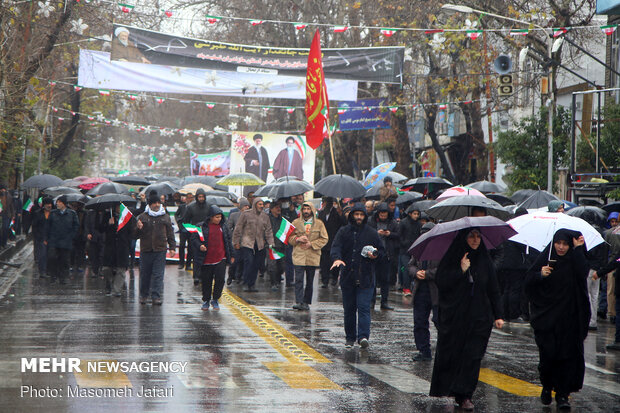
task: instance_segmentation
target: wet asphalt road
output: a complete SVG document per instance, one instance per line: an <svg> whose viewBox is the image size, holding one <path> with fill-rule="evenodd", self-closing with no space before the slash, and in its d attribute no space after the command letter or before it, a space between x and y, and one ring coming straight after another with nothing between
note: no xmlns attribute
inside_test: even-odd
<svg viewBox="0 0 620 413"><path fill-rule="evenodd" d="M258 293L247 293L235 284L226 289L220 312L200 310L201 293L193 284L191 274L167 265L163 306L139 305L137 297L138 275L126 279L128 288L121 298L103 295L103 279L91 278L88 273L75 274L67 285L50 285L48 280L32 279L32 255L21 257L28 262L21 270L5 270L0 276L5 282L0 303L0 412L195 412L214 411L237 412L444 412L459 411L448 398L430 398L428 393L432 362L413 362L412 312L410 302L395 291L391 296L394 312L373 311L369 350L345 350L340 296L337 287L315 288L314 302L309 313L292 310L294 293L291 287L273 293L265 280L259 278ZM544 409L538 399L540 389L536 367L538 356L529 325L512 324L492 334L474 401L478 412L556 412L555 405ZM573 412L620 412L620 353L607 352L605 345L613 341L613 328L607 321L599 321L599 330L589 334L586 343L586 382L582 391L572 396ZM184 372L159 372L95 373L86 371L87 360L138 362L187 362ZM83 373L21 373L21 357L75 357L82 360ZM78 387L95 389L114 388L116 397L77 397L68 390ZM436 335L432 329L433 349ZM9 289L6 280L14 281ZM55 389L58 397L49 395Z"/></svg>

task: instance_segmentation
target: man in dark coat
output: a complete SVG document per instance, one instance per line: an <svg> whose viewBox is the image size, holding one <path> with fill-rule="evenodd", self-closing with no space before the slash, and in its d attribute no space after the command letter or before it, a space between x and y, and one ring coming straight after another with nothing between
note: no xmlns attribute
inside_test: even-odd
<svg viewBox="0 0 620 413"><path fill-rule="evenodd" d="M333 268L340 267L340 284L343 298L344 318L344 325L346 338L345 349L351 349L356 340L362 348L368 348L370 332L370 307L375 285L375 264L377 259L385 256L385 247L376 230L367 225L368 218L363 204L357 203L352 208L348 218L348 224L339 230L332 245L331 254L333 261Z"/></svg>
<svg viewBox="0 0 620 413"><path fill-rule="evenodd" d="M69 207L76 212L79 224L78 230L74 239L71 257L71 266L74 272L83 272L84 267L86 243L85 224L85 219L86 213L83 208L84 203L72 202Z"/></svg>
<svg viewBox="0 0 620 413"><path fill-rule="evenodd" d="M296 177L303 180L303 167L301 155L295 148L295 140L293 136L288 136L286 139L286 148L280 151L274 162L273 171L273 175L275 179L286 176Z"/></svg>
<svg viewBox="0 0 620 413"><path fill-rule="evenodd" d="M254 174L266 182L270 165L269 156L266 149L262 145L263 136L260 134L253 135L254 145L250 147L244 157L245 167L245 171ZM255 186L244 186L244 195L247 195L255 190L259 187Z"/></svg>
<svg viewBox="0 0 620 413"><path fill-rule="evenodd" d="M175 214L175 220L179 229L179 260L178 269L182 269L186 266L187 269L191 269L192 255L192 250L190 240L190 235L191 235L183 225L185 222L186 224L185 217L188 205L192 203L194 196L191 192L181 196L181 201ZM187 246L187 260L186 257L186 244Z"/></svg>
<svg viewBox="0 0 620 413"><path fill-rule="evenodd" d="M53 283L58 279L61 284L65 284L65 278L69 272L71 251L73 247L73 240L79 228L79 223L77 215L73 210L67 208L67 201L66 196L62 195L56 201L56 205L57 209L51 211L47 227L46 235L44 243L48 246L48 262L51 275L51 283Z"/></svg>
<svg viewBox="0 0 620 413"><path fill-rule="evenodd" d="M374 214L368 221L368 225L377 231L386 248L386 255L377 260L377 283L381 291L381 310L393 310L388 301L391 281L397 270L398 248L398 225L395 220L389 217L389 211L386 202L381 202L378 206ZM374 307L376 299L376 289L375 289L371 306Z"/></svg>
<svg viewBox="0 0 620 413"><path fill-rule="evenodd" d="M501 299L492 261L485 246L481 241L480 232L475 228L467 228L459 232L439 264L435 279L439 294L439 316L437 345L429 395L437 397L452 396L462 409L473 410L472 397L478 382L481 361L484 356L493 325L500 329L503 325Z"/></svg>
<svg viewBox="0 0 620 413"><path fill-rule="evenodd" d="M102 211L90 210L86 213L85 220L85 228L86 238L88 242L87 250L88 252L88 256L91 268L90 277L98 277L100 270L103 251L103 246L104 238L103 233L99 231L98 224L101 218Z"/></svg>
<svg viewBox="0 0 620 413"><path fill-rule="evenodd" d="M555 390L558 409L570 409L569 394L582 389L585 371L584 341L587 336L591 313L587 290L587 282L589 266L584 253L584 241L580 233L563 229L555 233L552 241L540 255L528 272L525 284L526 291L530 304L530 322L533 329L536 343L539 349L539 373L542 386L541 400L544 405L550 405L553 390Z"/></svg>
<svg viewBox="0 0 620 413"><path fill-rule="evenodd" d="M113 295L117 297L121 296L125 278L125 272L129 265L129 256L131 241L135 228L135 220L132 216L128 223L118 230L120 211L119 206L116 206L111 216L107 213L101 214L99 218L98 228L104 235L102 269L106 281L105 285L106 295Z"/></svg>
<svg viewBox="0 0 620 413"><path fill-rule="evenodd" d="M234 261L229 268L229 273L227 281L227 285L231 285L234 279L237 283L241 282L243 271L243 263L240 258L240 251L235 249L234 249L232 254ZM236 212L231 212L227 221L227 225L231 234L233 233L240 216L244 211L250 208L250 202L244 197L240 197L238 202L239 208Z"/></svg>
<svg viewBox="0 0 620 413"><path fill-rule="evenodd" d="M37 264L39 277L44 279L47 275L48 251L48 246L44 243L46 238L48 222L52 210L53 202L52 198L47 197L42 200L42 208L35 211L33 215L32 226L35 260Z"/></svg>
<svg viewBox="0 0 620 413"><path fill-rule="evenodd" d="M410 289L412 281L411 277L406 269L409 258L408 250L420 235L422 225L419 221L420 215L420 209L413 204L406 209L406 217L399 222L398 231L398 237L400 245L400 249L399 253L400 259L399 269L400 273L400 282L405 296L409 296L412 294Z"/></svg>
<svg viewBox="0 0 620 413"><path fill-rule="evenodd" d="M277 291L281 282L281 277L285 270L285 263L286 245L278 238L274 236L273 254L269 254L267 265L267 271L270 276L271 287L272 291ZM269 215L273 234L276 234L279 230L283 220L282 213L281 202L277 201L270 207Z"/></svg>
<svg viewBox="0 0 620 413"><path fill-rule="evenodd" d="M205 191L200 187L196 192L195 201L188 204L182 219L183 223L188 223L192 225L199 226L207 219L210 210L210 206L206 201L206 196ZM193 276L195 285L199 284L199 271L194 271ZM187 259L185 268L189 271L192 267L192 262ZM188 249L188 255L194 256L194 251L193 251L190 242Z"/></svg>
<svg viewBox="0 0 620 413"><path fill-rule="evenodd" d="M318 214L318 218L324 222L329 238L327 243L322 250L320 265L320 271L322 287L326 289L331 277L332 285L336 285L338 278L339 269L331 269L333 261L330 254L332 244L336 234L342 226L346 225L346 221L341 207L332 197L324 197L322 201L322 207Z"/></svg>

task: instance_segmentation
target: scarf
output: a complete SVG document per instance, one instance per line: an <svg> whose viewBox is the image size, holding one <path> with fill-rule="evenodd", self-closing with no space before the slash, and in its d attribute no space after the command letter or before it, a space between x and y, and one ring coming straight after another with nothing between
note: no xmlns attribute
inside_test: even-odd
<svg viewBox="0 0 620 413"><path fill-rule="evenodd" d="M165 207L164 209L162 205L158 211L153 211L149 208L151 207L147 205L145 211L148 215L154 217L163 216L165 213Z"/></svg>

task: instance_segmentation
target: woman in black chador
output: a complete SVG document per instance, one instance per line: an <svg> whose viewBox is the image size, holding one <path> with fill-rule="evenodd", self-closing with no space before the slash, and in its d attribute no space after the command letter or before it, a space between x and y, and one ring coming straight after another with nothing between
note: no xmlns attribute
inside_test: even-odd
<svg viewBox="0 0 620 413"><path fill-rule="evenodd" d="M473 410L472 396L478 381L481 360L485 353L488 341L494 324L498 328L503 327L501 298L493 265L486 248L481 241L480 233L475 227L460 231L441 261L437 271L436 279L439 295L439 317L437 346L430 391L431 396L452 396L460 407L466 410Z"/></svg>
<svg viewBox="0 0 620 413"><path fill-rule="evenodd" d="M552 402L551 393L555 389L558 409L570 409L569 394L582 388L585 370L584 351L584 341L587 335L590 316L590 309L587 288L588 265L583 250L584 239L575 231L559 230L554 235L553 241L541 254L526 276L525 291L530 303L531 323L540 355L539 368L540 378L543 388L540 399L545 406Z"/></svg>

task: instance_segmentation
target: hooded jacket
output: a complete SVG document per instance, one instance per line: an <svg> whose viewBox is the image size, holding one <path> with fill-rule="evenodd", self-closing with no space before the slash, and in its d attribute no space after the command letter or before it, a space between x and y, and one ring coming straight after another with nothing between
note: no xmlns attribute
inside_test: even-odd
<svg viewBox="0 0 620 413"><path fill-rule="evenodd" d="M421 228L422 226L419 220L412 219L408 212L405 217L405 218L400 221L398 228L398 234L401 254L405 254L411 246L417 239L420 235Z"/></svg>
<svg viewBox="0 0 620 413"><path fill-rule="evenodd" d="M358 202L351 210L348 220L349 223L338 231L332 245L331 252L331 256L333 260L344 260L345 266L341 267L340 276L340 283L341 287L350 288L372 288L375 284L375 264L377 260L385 255L385 248L383 243L375 229L367 225L368 217L364 205ZM374 259L363 257L361 254L363 247L369 245L377 249L378 258ZM360 226L356 225L353 215L355 211L361 211L364 215L364 220Z"/></svg>
<svg viewBox="0 0 620 413"><path fill-rule="evenodd" d="M328 242L329 238L324 222L317 218L316 210L312 202L304 202L302 205L302 211L304 206L309 206L312 211L312 223L309 228L305 228L305 221L302 214L300 217L293 221L292 225L295 227L295 231L289 236L289 244L293 246L292 260L294 265L299 266L320 266L321 250ZM305 235L308 237L311 247L306 249L298 242L298 238Z"/></svg>
<svg viewBox="0 0 620 413"><path fill-rule="evenodd" d="M203 195L206 197L205 191L200 187L196 192L195 200L186 206L186 211L182 218L182 223L188 223L192 225L199 225L206 220L209 213L210 207L207 202L198 202L198 195Z"/></svg>
<svg viewBox="0 0 620 413"><path fill-rule="evenodd" d="M262 212L257 212L256 207L257 202L262 200L259 198L255 198L252 205L252 208L242 212L237 223L233 233L233 246L238 244L242 247L253 249L256 243L258 250L264 249L266 240L269 246L274 244L274 239L270 221L268 215Z"/></svg>
<svg viewBox="0 0 620 413"><path fill-rule="evenodd" d="M206 255L206 251L201 251L199 246L205 245L207 249L209 248L208 244L209 234L209 221L211 217L216 215L221 214L222 218L219 224L221 228L223 236L226 258L226 262L229 263L232 257L232 253L233 249L231 239L231 234L223 212L218 206L211 206L206 220L202 223L202 229L204 242L200 240L200 236L196 233L191 233L190 240L195 256L195 262L200 265L204 262Z"/></svg>
<svg viewBox="0 0 620 413"><path fill-rule="evenodd" d="M387 254L390 260L396 259L399 247L399 242L398 225L394 219L390 217L388 205L384 202L381 202L372 217L368 221L368 225L377 230L386 230L390 232L389 236L379 235L385 244ZM387 212L388 214L387 218L383 221L379 219L379 212Z"/></svg>

